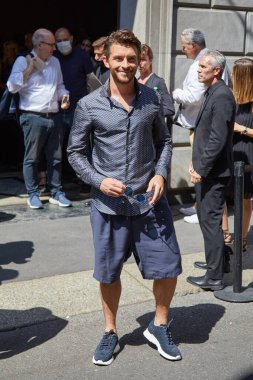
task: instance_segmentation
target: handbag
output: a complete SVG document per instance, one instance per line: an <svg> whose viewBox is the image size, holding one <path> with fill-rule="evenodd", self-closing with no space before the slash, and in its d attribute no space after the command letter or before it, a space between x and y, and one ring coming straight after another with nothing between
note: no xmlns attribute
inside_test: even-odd
<svg viewBox="0 0 253 380"><path fill-rule="evenodd" d="M18 92L14 94L9 91L7 87L6 87L1 98L0 103L0 120L2 120L15 119L19 124L19 118L20 114L19 109L19 103L20 97ZM16 57L17 58L20 56L27 57L28 59L29 55L31 58L35 56L30 52L28 54L26 53L21 54Z"/></svg>
<svg viewBox="0 0 253 380"><path fill-rule="evenodd" d="M176 113L173 119L173 124L175 124L181 127L184 127L185 128L183 124L178 120L181 113L182 107L182 103L180 103Z"/></svg>
<svg viewBox="0 0 253 380"><path fill-rule="evenodd" d="M11 119L15 118L18 122L19 120L19 94L17 93L13 94L9 91L7 87L6 87L0 101L0 120L4 120Z"/></svg>

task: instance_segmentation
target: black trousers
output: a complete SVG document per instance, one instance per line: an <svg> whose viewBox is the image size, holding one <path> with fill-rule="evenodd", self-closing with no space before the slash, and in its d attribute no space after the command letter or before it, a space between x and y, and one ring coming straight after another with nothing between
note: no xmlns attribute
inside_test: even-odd
<svg viewBox="0 0 253 380"><path fill-rule="evenodd" d="M224 237L222 227L222 218L224 210L225 198L225 191L230 181L230 177L226 177L224 178L216 178L208 179L202 178L202 182L195 186L197 205L197 213L201 230L204 238L205 255L208 268L206 274L209 278L216 279L222 279L224 271L224 260L225 250Z"/></svg>

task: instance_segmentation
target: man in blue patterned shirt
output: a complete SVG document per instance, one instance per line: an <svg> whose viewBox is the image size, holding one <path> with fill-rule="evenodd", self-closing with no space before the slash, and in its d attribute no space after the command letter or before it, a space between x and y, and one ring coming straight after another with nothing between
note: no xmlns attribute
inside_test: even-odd
<svg viewBox="0 0 253 380"><path fill-rule="evenodd" d="M156 345L160 354L168 360L181 360L181 354L178 348L173 342L169 330L168 316L170 304L176 287L177 277L181 272L181 259L170 210L164 194L164 190L172 151L171 138L165 124L160 97L154 90L137 83L135 78L140 56L140 42L133 33L127 30L119 30L111 34L106 41L104 62L110 71L109 80L100 88L79 101L76 110L68 147L69 161L81 179L92 186L91 222L95 249L95 263L94 276L100 283L100 292L105 321L105 332L94 353L93 363L100 365L108 365L113 361L118 342L116 326L116 317L121 291L120 276L123 264L133 253L143 278L154 280L153 290L156 303L155 317L143 333L148 341ZM92 161L88 160L92 151Z"/></svg>

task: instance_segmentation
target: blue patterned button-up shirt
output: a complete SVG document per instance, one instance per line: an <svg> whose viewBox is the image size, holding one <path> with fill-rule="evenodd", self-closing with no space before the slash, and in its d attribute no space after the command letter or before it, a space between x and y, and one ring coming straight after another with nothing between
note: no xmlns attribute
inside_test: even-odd
<svg viewBox="0 0 253 380"><path fill-rule="evenodd" d="M160 97L154 90L136 82L137 95L129 111L113 98L110 97L108 92L109 80L104 85L78 102L69 139L68 150L69 161L79 177L85 182L92 186L92 196L95 207L103 213L129 216L142 214L152 207L147 201L141 203L133 196L146 192L149 181L155 175L160 175L167 179L168 168L172 152L171 137L165 124ZM122 196L117 198L108 196L99 190L101 182L108 177L118 179L133 190L133 195L129 196Z"/></svg>

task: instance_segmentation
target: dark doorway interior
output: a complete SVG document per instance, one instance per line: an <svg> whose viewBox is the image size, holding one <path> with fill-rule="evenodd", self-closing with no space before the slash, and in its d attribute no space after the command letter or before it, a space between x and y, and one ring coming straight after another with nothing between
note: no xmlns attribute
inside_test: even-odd
<svg viewBox="0 0 253 380"><path fill-rule="evenodd" d="M38 28L43 27L54 31L58 28L64 26L68 28L74 36L76 41L80 41L85 37L89 36L92 41L101 36L107 35L112 31L117 29L118 4L118 0L86 0L82 2L79 0L73 0L66 6L64 2L57 0L45 0L41 3L37 3L33 0L27 0L23 2L5 2L4 11L1 18L0 47L3 41L14 40L22 47L24 43L24 35L28 32L32 32ZM23 157L23 140L21 131L14 121L0 121L0 173L14 170L18 170L21 166Z"/></svg>
<svg viewBox="0 0 253 380"><path fill-rule="evenodd" d="M63 26L68 27L76 38L78 38L85 33L90 36L93 40L103 35L106 35L117 28L118 0L84 0L80 2L80 0L73 0L69 2L67 7L63 1L55 0L45 0L39 3L29 0L22 2L5 2L4 7L5 11L2 11L1 24L1 32L0 36L1 40L12 39L17 39L22 43L25 32L32 32L40 27L44 27L54 31L58 28Z"/></svg>

